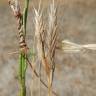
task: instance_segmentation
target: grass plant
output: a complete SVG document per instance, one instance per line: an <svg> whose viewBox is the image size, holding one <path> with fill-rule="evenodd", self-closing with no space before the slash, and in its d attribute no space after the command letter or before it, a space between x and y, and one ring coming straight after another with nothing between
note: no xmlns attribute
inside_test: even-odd
<svg viewBox="0 0 96 96"><path fill-rule="evenodd" d="M28 12L29 0L25 0L23 12L21 12L20 6L21 8L19 1L17 0L12 0L8 2L10 3L9 4L12 10L13 14L16 19L18 28L19 46L20 46L19 51L19 77L20 89L19 96L26 96L26 74L27 64L29 64L32 70L32 72L34 72L36 76L37 77L41 79L39 79L42 84L47 88L48 88L49 92L48 90L49 96L51 96L51 91L54 95L58 95L51 89L52 83L51 71L52 67L51 69L50 64L47 63L50 61L46 60L49 58L46 58L45 45L45 39L43 37L45 36L43 35L48 33L47 32L45 34L44 28L44 23L42 19L42 13L43 12L39 13L40 9L40 6L38 12L34 7L35 13L35 22L36 20L35 25L36 30L35 32L36 34L35 35L37 39L37 48L41 48L40 49L41 50L37 52L39 53L37 53L39 58L43 65L45 69L48 80L48 87L45 83L40 77L39 75L34 68L32 64L32 62L31 64L27 55L28 52L26 52L30 49L27 47L26 40L26 32L27 20ZM49 50L47 53L50 52ZM55 37L54 34L53 37ZM53 41L52 45L54 43ZM54 31L53 28L52 30ZM51 37L50 39L52 39ZM38 50L40 50L38 49L36 49ZM54 38L53 39L54 41Z"/></svg>
<svg viewBox="0 0 96 96"><path fill-rule="evenodd" d="M26 35L27 31L26 30L27 24L28 10L29 4L29 0L24 0L24 7L23 12L21 12L19 0L12 0L8 2L12 10L14 17L16 18L18 30L19 48L19 79L20 87L19 96L26 96L26 73L27 65L29 64L31 68L33 73L34 73L37 78L39 78L40 82L48 89L48 96L52 96L53 93L56 96L58 96L54 90L53 92L52 86L54 77L55 63L55 57L57 45L57 38L58 34L57 29L57 8L55 5L55 4L54 0L53 1L49 8L48 13L48 19L45 23L43 17L43 12L41 8L41 1L37 10L34 6L34 18L35 33L34 38L35 36L35 42L36 46L34 45L31 46L35 49L31 49L34 50L35 50L36 47L36 51L35 53L33 52L32 54L33 58L38 59L39 63L40 61L40 67L44 67L41 69L43 69L46 75L47 83L47 85L44 81L41 77L42 77L40 73L41 73L39 69L39 74L37 71L34 67L30 60L28 56L28 50L30 53L30 49L27 47L26 40ZM88 44L84 45L78 44L71 42L68 40L63 40L63 41L59 43L62 45L57 48L66 52L81 52L82 50L86 51L87 50L96 50L96 44ZM38 56L38 58L37 57L35 58L34 54ZM33 61L33 63L37 63L35 62ZM48 26L45 26L46 25ZM39 67L39 64L38 65Z"/></svg>
<svg viewBox="0 0 96 96"><path fill-rule="evenodd" d="M26 71L27 65L26 58L27 54L26 53L27 49L26 40L25 41L26 35L26 30L27 18L28 12L29 0L25 0L24 2L25 2L23 14L22 13L20 9L21 5L20 7L20 4L18 0L12 0L14 1L9 1L9 4L17 21L18 22L18 26L19 40L19 44L20 48L19 52L20 50L19 55L19 77L20 89L19 96L26 96L26 83L25 85L26 77Z"/></svg>

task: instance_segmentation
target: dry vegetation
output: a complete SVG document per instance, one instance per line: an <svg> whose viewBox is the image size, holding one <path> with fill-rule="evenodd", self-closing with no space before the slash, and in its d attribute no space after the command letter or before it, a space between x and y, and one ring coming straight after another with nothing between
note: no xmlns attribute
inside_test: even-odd
<svg viewBox="0 0 96 96"><path fill-rule="evenodd" d="M39 83L37 82L41 79L35 79L33 80L34 86L32 86L31 81L34 77L32 72L34 71L34 68L38 69L38 65L40 62L43 66L43 68L41 68L41 72L42 76L41 76L46 84L48 83L47 79L51 79L49 81L49 94L50 92L50 88L55 90L58 95L59 93L59 96L95 96L96 94L96 84L95 86L96 80L96 62L95 60L96 56L95 51L96 45L91 44L96 42L96 31L95 33L96 27L96 13L95 11L96 7L96 3L95 5L96 0L57 0L58 4L58 8L57 15L55 14L56 10L49 9L49 11L45 10L48 8L48 2L51 2L51 0L47 2L47 0L42 0L43 2L42 6L44 6L44 8L43 12L41 7L39 11L37 5L36 0L32 0L31 4L30 5L28 20L27 37L27 42L29 47L32 48L34 43L35 45L37 54L36 58L40 59L38 60L35 59L36 64L34 66L33 71L28 67L27 73L26 75L27 95L30 96L31 85L32 89L34 96L38 96L39 91L40 88L38 87L40 82ZM2 1L3 7L0 2L0 18L1 16L0 22L2 22L0 26L0 46L1 44L0 53L0 60L1 58L0 65L0 96L14 96L12 95L17 96L18 90L18 82L17 84L18 79L16 73L17 75L17 68L18 54L15 54L9 55L6 53L14 51L18 51L17 31L14 18L13 18L9 8L3 5L7 5L6 1ZM56 40L57 36L60 37L58 41L59 44L63 39L65 40L62 42L63 50L64 52L60 51L61 50L56 50L56 55L54 58L56 44ZM55 66L56 68L53 81L53 88L51 88L52 78L52 72L53 72L52 68L55 60ZM41 96L45 96L47 92L45 87L40 84L41 88ZM35 6L34 12L33 9L32 2L34 3L34 8ZM35 38L35 43L33 42L34 38L33 33L36 37ZM47 65L50 61L51 67ZM58 36L56 32L60 33L59 34ZM58 23L59 27L56 27ZM65 39L68 39L67 42ZM66 53L66 52L70 52L71 53ZM36 72L38 73L40 70ZM10 89L8 89L9 87L10 85ZM48 24L45 23L47 22ZM51 35L49 34L52 33ZM72 52L74 51L75 53Z"/></svg>

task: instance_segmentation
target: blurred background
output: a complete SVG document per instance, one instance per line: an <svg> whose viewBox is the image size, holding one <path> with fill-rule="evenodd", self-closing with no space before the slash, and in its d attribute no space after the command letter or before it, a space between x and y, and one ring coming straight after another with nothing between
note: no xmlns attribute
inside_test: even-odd
<svg viewBox="0 0 96 96"><path fill-rule="evenodd" d="M56 67L53 88L59 95L60 96L96 96L96 53L95 51L91 51L82 53L64 53L60 51L57 51L56 56ZM96 43L96 0L57 0L58 11L57 15L58 19L58 28L59 36L60 40L65 39L67 39L73 42L80 44ZM14 54L10 55L7 53L18 51L18 35L17 31L15 18L14 18L8 5L8 4L7 0L0 0L0 96L17 96L19 90L18 81L18 54ZM27 45L31 48L32 47L32 43L34 31L33 22L33 14L34 14L32 5L33 5L37 8L39 1L40 0L30 0L30 4L28 20L27 35L27 41L29 45ZM32 73L32 72L30 68L28 67L27 71L27 75L26 80L27 78L26 86L27 84L27 96L31 96L31 89L32 91L33 96L40 96L38 95L39 89L39 83L34 81L36 83L32 84ZM51 1L52 0L42 0L42 5L44 9L44 15L46 22L47 20L47 16L46 11ZM47 88L42 87L42 89L41 96L47 96L46 89ZM20 1L23 2L23 1L24 0Z"/></svg>

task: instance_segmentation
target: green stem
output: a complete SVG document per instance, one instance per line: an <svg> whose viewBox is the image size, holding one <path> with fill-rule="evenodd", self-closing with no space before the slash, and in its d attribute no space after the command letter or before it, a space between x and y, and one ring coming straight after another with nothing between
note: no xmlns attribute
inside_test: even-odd
<svg viewBox="0 0 96 96"><path fill-rule="evenodd" d="M28 10L29 4L29 0L25 0L25 5L23 13L23 21L24 31L24 35L26 35L26 26L27 22Z"/></svg>
<svg viewBox="0 0 96 96"><path fill-rule="evenodd" d="M19 61L20 59L19 66L19 76L20 88L20 92L19 96L26 96L26 83L25 85L26 77L26 71L27 67L26 60L26 54L22 52L20 52L20 56ZM26 30L27 18L28 12L29 0L25 0L25 2L23 14L23 19L21 18L22 19L22 23L23 27L24 39L26 36Z"/></svg>
<svg viewBox="0 0 96 96"><path fill-rule="evenodd" d="M19 76L20 88L20 92L19 96L26 96L26 87L25 83L26 77L25 79L26 75L25 77L26 73L26 71L27 65L26 67L27 64L26 63L25 54L20 53L20 57L19 60L20 58L19 67Z"/></svg>

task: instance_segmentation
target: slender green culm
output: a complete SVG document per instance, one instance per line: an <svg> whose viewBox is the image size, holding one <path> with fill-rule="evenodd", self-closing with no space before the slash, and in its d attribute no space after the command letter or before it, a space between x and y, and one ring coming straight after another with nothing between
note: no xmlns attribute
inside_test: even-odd
<svg viewBox="0 0 96 96"><path fill-rule="evenodd" d="M28 10L29 4L29 0L24 0L25 2L25 4L23 14L23 21L24 31L25 36L26 34L26 26L27 22Z"/></svg>
<svg viewBox="0 0 96 96"><path fill-rule="evenodd" d="M25 60L26 56L25 58L26 55L21 53L20 56L19 60L20 58L19 66L19 77L20 87L20 91L19 96L26 96L26 85L25 84L26 78L25 74L26 76L26 71L27 65L26 67L27 63L26 65L26 58Z"/></svg>
<svg viewBox="0 0 96 96"><path fill-rule="evenodd" d="M21 50L19 55L20 55L19 61L20 60L19 65L20 69L19 67L20 70L19 71L19 75L20 89L20 95L18 96L26 96L26 83L25 85L26 77L26 71L27 67L26 58L27 54L22 52ZM27 18L28 12L29 0L25 0L25 2L23 14L23 21L22 19L23 23L23 29L24 39L26 36L26 30Z"/></svg>

